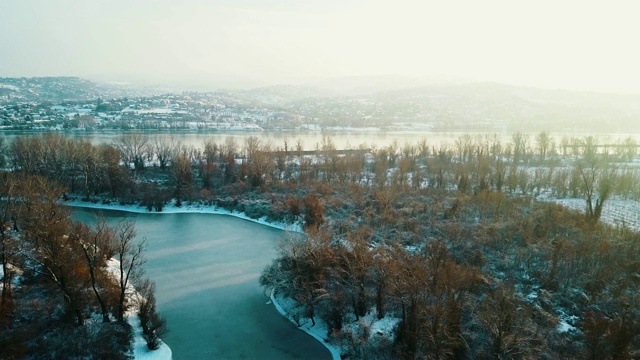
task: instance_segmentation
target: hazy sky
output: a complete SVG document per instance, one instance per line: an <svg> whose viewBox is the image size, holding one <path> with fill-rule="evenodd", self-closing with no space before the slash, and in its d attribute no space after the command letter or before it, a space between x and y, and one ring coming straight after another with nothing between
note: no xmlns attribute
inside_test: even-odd
<svg viewBox="0 0 640 360"><path fill-rule="evenodd" d="M122 80L133 77L166 79L241 78L281 83L328 77L370 75L442 76L551 87L640 92L640 49L638 45L640 1L455 1L265 0L0 0L0 76L37 76L56 75L99 76Z"/></svg>

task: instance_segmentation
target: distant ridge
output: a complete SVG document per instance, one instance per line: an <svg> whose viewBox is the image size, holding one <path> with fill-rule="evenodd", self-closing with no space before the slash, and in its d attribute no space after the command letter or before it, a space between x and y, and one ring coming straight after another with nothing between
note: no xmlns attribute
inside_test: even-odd
<svg viewBox="0 0 640 360"><path fill-rule="evenodd" d="M144 89L122 84L94 82L89 80L77 77L63 77L0 77L0 103L39 102L51 102L53 103L94 100L100 98L118 98L130 96L140 96L149 92Z"/></svg>

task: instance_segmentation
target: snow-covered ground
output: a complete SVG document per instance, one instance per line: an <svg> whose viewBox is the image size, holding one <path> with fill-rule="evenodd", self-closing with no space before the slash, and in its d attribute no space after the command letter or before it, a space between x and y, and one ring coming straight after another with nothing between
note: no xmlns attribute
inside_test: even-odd
<svg viewBox="0 0 640 360"><path fill-rule="evenodd" d="M132 326L134 338L132 346L132 350L135 360L172 360L172 355L171 349L162 341L159 348L153 351L149 350L143 337L141 324L137 312L137 292L130 283L127 288L127 294L129 301L133 306L126 314L128 323ZM119 262L114 259L110 259L107 264L108 271L119 280ZM19 272L13 279L13 286L18 286L21 272ZM2 267L0 267L0 279L4 276ZM0 284L0 291L2 288L2 284Z"/></svg>
<svg viewBox="0 0 640 360"><path fill-rule="evenodd" d="M328 339L329 327L323 320L317 317L315 319L315 325L312 325L312 321L307 318L300 318L296 321L293 314L299 313L300 305L293 299L285 297L273 290L270 297L272 302L278 311L296 325L299 329L304 331L316 339L329 350L334 360L341 360L341 344ZM354 320L343 325L343 332L350 331L355 334L362 333L364 328L368 329L368 337L367 341L372 342L380 340L384 338L389 341L393 341L393 331L400 319L392 317L386 317L378 321L375 310L371 310L366 316L362 317L358 320Z"/></svg>
<svg viewBox="0 0 640 360"><path fill-rule="evenodd" d="M640 202L635 200L619 199L607 199L604 204L601 219L605 223L616 226L626 226L635 231L640 231ZM539 200L554 202L562 205L570 209L579 211L584 213L586 208L586 203L584 199L580 198L556 198L544 196L539 196Z"/></svg>
<svg viewBox="0 0 640 360"><path fill-rule="evenodd" d="M138 315L138 294L132 284L128 284L126 294L128 299L128 303L132 305L125 315L129 324L132 326L134 338L132 346L132 350L135 360L172 360L172 350L162 341L158 349L152 351L148 349L146 342L143 337L141 324ZM119 265L119 261L113 258L108 261L107 266L108 271L117 279L120 279Z"/></svg>
<svg viewBox="0 0 640 360"><path fill-rule="evenodd" d="M312 326L310 319L298 327L298 328L313 337L326 347L330 352L334 360L341 360L341 355L340 347L333 344L329 343L326 336L328 332L328 326L320 319L316 319L316 325ZM288 319L297 326L296 322L291 315L296 311L297 303L292 299L281 296L274 291L272 291L270 296L271 300L278 312Z"/></svg>
<svg viewBox="0 0 640 360"><path fill-rule="evenodd" d="M577 324L579 319L576 315L568 315L563 311L560 310L558 318L559 322L557 328L558 333L575 332L579 330L575 326L570 324Z"/></svg>
<svg viewBox="0 0 640 360"><path fill-rule="evenodd" d="M137 313L127 316L127 320L133 329L134 339L132 346L134 358L134 360L172 360L172 351L163 341L158 349L152 351L148 349L146 342L143 337L142 329Z"/></svg>

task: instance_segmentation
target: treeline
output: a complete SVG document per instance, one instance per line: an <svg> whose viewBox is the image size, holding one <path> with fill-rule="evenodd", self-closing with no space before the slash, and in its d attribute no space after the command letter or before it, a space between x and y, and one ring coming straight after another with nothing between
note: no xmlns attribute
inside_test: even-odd
<svg viewBox="0 0 640 360"><path fill-rule="evenodd" d="M274 187L285 189L276 195L295 193L292 188L337 184L382 187L394 186L420 188L444 189L466 194L476 194L485 189L519 195L536 195L548 193L555 197L584 197L588 215L596 222L600 217L604 202L612 196L640 200L640 175L632 163L637 153L637 144L632 137L614 144L600 144L595 137L575 138L564 137L558 142L545 131L533 137L517 132L506 143L497 135L461 135L453 143L430 146L426 139L416 144L397 144L371 149L360 146L360 151L340 152L330 137L323 138L313 155L309 155L300 141L293 144L286 141L280 146L263 142L255 137L247 137L241 145L230 138L223 143L206 142L199 148L182 145L165 138L153 138L137 133L123 135L111 144L93 145L86 141L69 139L56 134L18 138L10 144L0 143L0 164L16 172L41 175L66 186L71 194L79 194L87 201L109 198L126 204L137 203L159 212L173 198L179 207L184 201L203 202L236 209L249 191L261 198ZM245 204L258 215L283 220L291 214L275 209L252 209L252 204Z"/></svg>
<svg viewBox="0 0 640 360"><path fill-rule="evenodd" d="M146 242L136 241L134 223L124 222L112 228L102 219L93 227L71 220L69 210L60 203L64 189L59 185L41 176L14 172L1 172L0 177L0 259L2 263L2 294L0 304L0 358L33 358L44 359L77 358L126 359L130 348L132 332L125 315L131 305L130 300L136 298L132 293L132 283L146 284L142 277ZM151 284L141 288L141 305L144 330L151 350L158 347L160 336L164 330L164 321L156 315Z"/></svg>
<svg viewBox="0 0 640 360"><path fill-rule="evenodd" d="M605 201L613 196L640 199L640 180L633 164L638 146L631 137L616 146L601 146L594 137L556 141L544 131L533 138L518 132L504 143L498 135L475 137L463 134L453 144L429 145L427 141L346 152L339 152L331 138L324 138L313 155L304 151L304 144L284 142L281 148L249 136L241 145L230 138L223 143L205 142L201 148L189 147L160 138L150 138L140 134L125 134L111 144L97 145L49 134L39 137L24 137L2 147L6 166L15 174L47 176L73 190L63 196L80 196L88 201L117 201L124 204L140 204L158 212L171 200L215 205L272 221L302 222L308 235L283 243L280 257L264 273L261 281L303 304L299 320L321 318L331 325L332 336L345 342L344 356L354 358L390 358L523 359L532 358L615 359L639 357L637 288L640 269L634 257L639 235L623 228L613 228L599 223ZM377 317L400 319L391 343L374 339L365 325L356 331L343 325L374 311ZM585 199L586 214L576 214L556 205L534 201L536 195L543 192L557 196L579 196Z"/></svg>

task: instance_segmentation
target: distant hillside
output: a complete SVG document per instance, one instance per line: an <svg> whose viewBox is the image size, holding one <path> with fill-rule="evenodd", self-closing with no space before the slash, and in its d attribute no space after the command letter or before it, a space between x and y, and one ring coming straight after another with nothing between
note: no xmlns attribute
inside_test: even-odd
<svg viewBox="0 0 640 360"><path fill-rule="evenodd" d="M343 95L339 96L292 100L290 106L308 117L330 122L334 119L341 123L352 123L368 115L379 120L374 126L388 127L395 123L429 124L432 129L442 131L487 131L491 132L540 131L579 133L634 133L640 131L640 95L618 94L532 88L493 83L433 82L419 85L419 79L412 82L406 79L391 77L352 77L340 82L332 82L332 89ZM341 83L346 87L341 91L337 88Z"/></svg>
<svg viewBox="0 0 640 360"><path fill-rule="evenodd" d="M324 79L310 82L304 85L311 87L324 89L343 96L366 96L381 92L402 90L434 85L435 84L443 84L468 83L469 81L460 79L437 77L413 77L397 75L382 75L378 76L348 76Z"/></svg>
<svg viewBox="0 0 640 360"><path fill-rule="evenodd" d="M47 102L58 103L68 101L82 101L93 100L99 98L119 98L129 96L140 96L144 90L129 86L117 84L98 83L76 77L36 77L26 78L0 78L0 104L23 102Z"/></svg>
<svg viewBox="0 0 640 360"><path fill-rule="evenodd" d="M233 91L234 94L266 104L277 105L282 105L292 101L308 98L317 98L334 97L339 94L326 89L309 86L287 85L273 85L275 86L262 87L240 91Z"/></svg>
<svg viewBox="0 0 640 360"><path fill-rule="evenodd" d="M563 90L554 90L522 87L493 83L469 83L465 84L442 84L402 90L384 92L373 95L377 102L387 102L397 104L410 104L417 107L425 114L437 114L441 118L446 115L451 123L471 126L484 123L496 125L501 124L502 129L509 131L519 131L542 130L564 132L598 132L602 130L626 133L640 131L640 95L587 92Z"/></svg>

